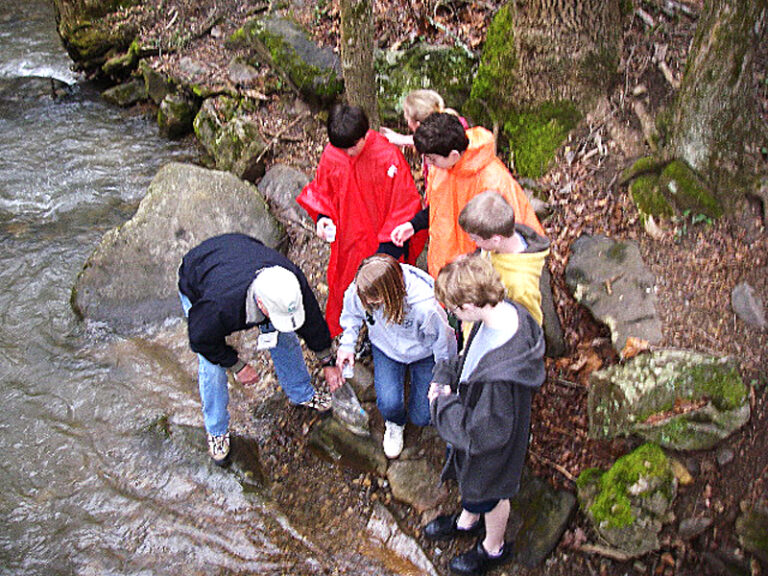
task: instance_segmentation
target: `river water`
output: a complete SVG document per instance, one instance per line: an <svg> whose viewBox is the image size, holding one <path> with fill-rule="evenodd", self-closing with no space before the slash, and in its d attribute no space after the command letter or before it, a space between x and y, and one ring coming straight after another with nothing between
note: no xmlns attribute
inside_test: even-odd
<svg viewBox="0 0 768 576"><path fill-rule="evenodd" d="M0 473L0 573L4 575L135 574L324 574L330 563L290 525L274 504L256 490L244 490L234 473L209 465L200 434L198 454L179 447L146 430L153 417L170 413L198 428L201 420L194 386L182 386L159 368L151 356L138 354L127 370L104 360L104 351L125 346L105 328L77 321L68 302L77 273L104 233L130 217L158 168L168 161L193 159L189 146L160 139L155 123L141 114L107 106L92 87L76 78L56 33L50 0L0 1L0 399L0 446L3 455ZM71 94L55 99L50 95L50 77L71 84Z"/></svg>

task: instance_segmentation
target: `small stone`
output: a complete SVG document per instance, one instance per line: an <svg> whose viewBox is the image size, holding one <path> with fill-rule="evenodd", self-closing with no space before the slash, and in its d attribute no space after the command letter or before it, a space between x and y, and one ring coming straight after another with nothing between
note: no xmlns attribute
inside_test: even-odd
<svg viewBox="0 0 768 576"><path fill-rule="evenodd" d="M678 528L678 535L684 540L688 540L696 537L700 535L712 525L712 519L708 517L699 517L695 518L686 518L681 521Z"/></svg>
<svg viewBox="0 0 768 576"><path fill-rule="evenodd" d="M716 457L717 458L717 462L720 467L723 467L730 463L734 458L734 452L728 448L724 448L719 450Z"/></svg>
<svg viewBox="0 0 768 576"><path fill-rule="evenodd" d="M745 282L734 287L731 296L731 304L734 311L739 318L749 325L765 330L768 328L768 323L766 320L763 302L757 294L752 286Z"/></svg>

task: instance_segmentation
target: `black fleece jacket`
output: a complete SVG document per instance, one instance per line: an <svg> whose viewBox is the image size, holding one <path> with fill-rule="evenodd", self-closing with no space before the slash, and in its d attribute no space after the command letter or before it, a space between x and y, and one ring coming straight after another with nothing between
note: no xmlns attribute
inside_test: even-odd
<svg viewBox="0 0 768 576"><path fill-rule="evenodd" d="M432 421L442 439L450 446L442 480L452 478L458 481L460 494L465 501L473 503L513 497L518 491L528 443L532 395L545 380L544 343L542 329L522 305L510 302L518 311L519 327L513 337L501 346L485 353L466 381L458 383L466 352L450 360L438 362L432 380L442 384L450 384L458 393L437 397L431 404ZM466 345L466 351L471 348L480 323L476 323Z"/></svg>
<svg viewBox="0 0 768 576"><path fill-rule="evenodd" d="M305 312L305 322L296 332L314 353L326 352L331 346L331 337L325 320L306 278L300 269L283 255L265 245L258 240L243 234L224 234L206 240L185 254L179 269L179 291L190 299L192 304L188 317L188 330L190 345L193 351L202 355L211 362L227 368L233 366L238 360L237 352L226 343L225 339L229 334L256 326L246 322L246 294L258 271L265 267L280 266L294 273L300 284Z"/></svg>

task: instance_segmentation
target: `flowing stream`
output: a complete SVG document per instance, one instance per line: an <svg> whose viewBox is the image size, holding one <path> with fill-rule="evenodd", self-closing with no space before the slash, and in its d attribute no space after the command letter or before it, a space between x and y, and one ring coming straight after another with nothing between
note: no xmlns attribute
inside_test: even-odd
<svg viewBox="0 0 768 576"><path fill-rule="evenodd" d="M70 290L81 267L106 231L129 219L158 168L168 161L194 159L189 146L159 138L155 123L141 114L108 106L93 89L69 70L70 62L56 33L51 1L0 2L0 248L0 446L4 458L0 470L0 573L4 575L105 574L318 574L326 572L329 562L287 522L282 514L257 489L245 490L233 473L211 466L203 453L201 433L199 453L191 453L145 430L153 417L171 412L188 414L189 423L200 426L198 399L193 387L181 388L174 377L153 377L161 372L141 353L130 367L120 371L93 352L119 340L104 328L77 321L69 305ZM68 94L52 98L52 77L71 85Z"/></svg>

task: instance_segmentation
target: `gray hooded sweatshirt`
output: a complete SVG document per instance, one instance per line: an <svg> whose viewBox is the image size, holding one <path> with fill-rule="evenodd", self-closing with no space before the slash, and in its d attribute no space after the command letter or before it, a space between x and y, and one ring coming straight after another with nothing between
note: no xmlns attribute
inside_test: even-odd
<svg viewBox="0 0 768 576"><path fill-rule="evenodd" d="M389 358L402 363L409 364L433 355L436 361L447 359L456 353L456 344L454 332L449 326L445 312L435 299L433 279L425 272L418 268L402 263L406 294L404 321L400 324L395 324L386 320L381 309L374 310L372 314L367 316L357 292L357 288L354 282L346 289L340 321L343 332L340 339L339 347L350 352L354 351L361 326L366 321L371 343Z"/></svg>
<svg viewBox="0 0 768 576"><path fill-rule="evenodd" d="M452 386L456 393L437 397L431 404L432 421L442 439L450 446L442 479L456 478L463 500L473 503L513 497L517 493L528 444L532 393L542 385L545 378L544 351L545 346L542 329L522 305L510 302L517 310L519 318L518 330L506 343L485 353L465 381L458 383L464 361L463 354L435 367L434 381ZM474 337L479 327L477 323L468 339L466 350L472 347Z"/></svg>

